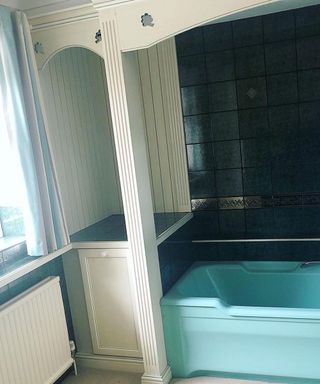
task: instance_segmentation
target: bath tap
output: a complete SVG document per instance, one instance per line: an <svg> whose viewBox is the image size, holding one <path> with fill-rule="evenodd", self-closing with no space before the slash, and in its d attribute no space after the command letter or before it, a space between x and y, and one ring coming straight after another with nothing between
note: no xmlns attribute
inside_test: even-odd
<svg viewBox="0 0 320 384"><path fill-rule="evenodd" d="M300 266L300 268L305 268L315 265L320 265L320 261L306 261L308 262L303 262Z"/></svg>

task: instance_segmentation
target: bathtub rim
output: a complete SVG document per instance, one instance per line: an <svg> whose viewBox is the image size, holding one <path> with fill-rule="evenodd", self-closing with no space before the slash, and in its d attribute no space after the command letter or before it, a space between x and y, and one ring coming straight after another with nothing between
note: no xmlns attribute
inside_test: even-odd
<svg viewBox="0 0 320 384"><path fill-rule="evenodd" d="M203 261L196 262L190 266L165 295L160 300L161 307L184 307L205 308L219 311L224 317L237 318L276 319L309 320L320 321L320 308L279 307L246 306L232 305L225 302L219 297L187 297L178 292L177 288L188 276L190 272L208 265L231 268L235 266L240 267L249 273L276 273L300 271L301 274L315 273L317 270L320 275L320 266L316 266L309 269L301 269L301 265L305 262L290 262L272 261L270 262L260 261L222 262L210 262ZM282 264L284 269L274 269L277 263ZM269 269L256 268L259 263L261 267L269 265ZM253 268L248 268L249 264L257 266Z"/></svg>

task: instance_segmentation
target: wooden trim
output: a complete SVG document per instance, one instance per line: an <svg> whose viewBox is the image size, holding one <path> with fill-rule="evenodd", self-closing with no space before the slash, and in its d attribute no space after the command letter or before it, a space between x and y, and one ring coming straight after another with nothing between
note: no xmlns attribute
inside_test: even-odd
<svg viewBox="0 0 320 384"><path fill-rule="evenodd" d="M95 8L99 10L99 9L101 10L115 6L122 5L124 5L135 2L137 0L92 0L92 4L93 3Z"/></svg>
<svg viewBox="0 0 320 384"><path fill-rule="evenodd" d="M136 55L123 57L121 51L116 17L114 12L102 11L100 15L108 87L115 142L128 238L130 244L131 256L129 262L134 278L136 300L139 318L139 328L144 364L145 375L159 378L159 383L163 383L162 372L167 366L160 305L159 301L162 294L160 274L153 214L152 199L147 158L143 118L138 62ZM131 129L130 118L134 126L134 130ZM131 100L128 106L128 96Z"/></svg>
<svg viewBox="0 0 320 384"><path fill-rule="evenodd" d="M67 15L66 14L64 18L51 17L51 18L46 17L33 20L31 20L31 28L32 32L54 28L60 26L70 25L71 24L81 22L86 20L99 19L97 14L94 10L89 13L87 13L76 15Z"/></svg>
<svg viewBox="0 0 320 384"><path fill-rule="evenodd" d="M148 375L143 375L142 377L141 384L169 384L172 378L172 375L171 370L169 366L168 365L162 373L161 373L160 377L156 376Z"/></svg>
<svg viewBox="0 0 320 384"><path fill-rule="evenodd" d="M185 31L235 13L251 9L255 7L269 5L285 3L285 1L263 0L215 0L213 5L212 0L173 0L140 0L114 5L119 31L119 39L121 51L130 51L148 48L158 43ZM142 27L141 18L146 12L152 16L154 25L153 27ZM109 2L101 0L93 0L93 6L99 10L104 7L108 7Z"/></svg>
<svg viewBox="0 0 320 384"><path fill-rule="evenodd" d="M35 56L38 69L42 70L48 61L57 53L65 48L76 47L83 47L95 53L101 57L103 57L103 52L102 43L95 43L95 34L100 28L99 19L96 17L92 18L86 18L76 21L70 21L52 26L52 24L40 27L32 31L32 39L34 44L41 43L43 47L43 53L36 53Z"/></svg>
<svg viewBox="0 0 320 384"><path fill-rule="evenodd" d="M215 0L214 5L211 0L170 0L93 0L82 6L72 6L77 1L67 0L71 4L66 7L61 1L57 4L27 10L31 24L42 23L44 28L48 27L45 21L40 19L54 19L57 15L75 13L84 13L90 10L89 14L94 15L94 11L116 10L119 29L119 38L121 51L130 51L148 48L158 43L185 31L212 22L222 22L228 20L249 17L292 9L301 7L301 0L293 0L289 1L281 0ZM143 27L141 23L141 16L148 12L153 18L154 27ZM318 0L305 0L304 6L309 6L317 4ZM63 23L68 23L68 18ZM70 23L74 22L71 17Z"/></svg>
<svg viewBox="0 0 320 384"><path fill-rule="evenodd" d="M91 368L96 369L114 370L115 371L137 373L144 373L143 360L140 358L128 358L122 357L102 356L92 355L94 354L76 353L76 361L79 367Z"/></svg>
<svg viewBox="0 0 320 384"><path fill-rule="evenodd" d="M72 248L75 249L128 249L130 244L126 241L96 241L88 242L90 241L86 242L73 242L72 244Z"/></svg>
<svg viewBox="0 0 320 384"><path fill-rule="evenodd" d="M36 258L33 261L31 255L30 258L31 261L25 264L11 272L8 273L0 277L0 288L29 273L47 263L67 252L72 249L72 244L70 244L48 255Z"/></svg>
<svg viewBox="0 0 320 384"><path fill-rule="evenodd" d="M141 357L141 347L137 328L138 324L137 317L137 310L134 304L133 283L131 274L128 267L128 263L130 256L130 251L127 249L114 249L102 250L93 249L89 250L79 250L79 256L82 276L91 335L94 354L137 358ZM106 315L106 309L98 308L99 299L94 292L94 286L97 284L96 277L91 268L97 259L105 265L109 262L109 271L104 273L111 273L110 277L114 275L110 269L116 264L118 269L116 282L122 278L124 284L128 284L127 289L117 283L117 288L113 285L115 281L111 285L106 293L101 295L108 303L108 292L112 301L125 300L128 313L126 315L118 309L114 309L118 317L122 317L123 322L129 326L122 331L127 332L128 337L134 338L130 347L125 347L122 343L124 339L114 341L115 344L105 341L101 334L110 331L110 323L108 330L107 326L99 321L99 314L101 310ZM114 323L113 314L109 313L109 318L115 325L119 322ZM116 300L110 292L115 292L119 295ZM133 329L128 325L132 323ZM124 265L121 261L125 261ZM124 305L123 302L120 307Z"/></svg>
<svg viewBox="0 0 320 384"><path fill-rule="evenodd" d="M183 218L178 221L172 226L169 228L157 238L157 242L156 240L157 245L159 245L163 242L175 232L188 222L190 220L193 218L193 213L189 212L191 213L185 215Z"/></svg>
<svg viewBox="0 0 320 384"><path fill-rule="evenodd" d="M64 15L75 14L83 14L88 13L94 11L92 4L89 0L87 0L87 4L83 4L83 1L79 6L79 0L65 0L65 1L53 4L50 4L38 7L28 9L24 11L30 21L30 24L46 18L49 20L53 18L54 19L63 17ZM21 0L19 1L25 1Z"/></svg>

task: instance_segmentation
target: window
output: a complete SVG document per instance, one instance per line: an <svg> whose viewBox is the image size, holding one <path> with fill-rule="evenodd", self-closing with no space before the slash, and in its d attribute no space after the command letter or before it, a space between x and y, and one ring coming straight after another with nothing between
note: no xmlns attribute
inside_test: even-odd
<svg viewBox="0 0 320 384"><path fill-rule="evenodd" d="M3 100L0 93L0 237L15 236L20 236L24 235L24 227L22 211L23 198L24 194L23 193L24 189L22 181L22 173L18 163L17 157L10 144L10 137L11 133L10 128L9 120L7 115L12 112L4 110Z"/></svg>
<svg viewBox="0 0 320 384"><path fill-rule="evenodd" d="M2 230L4 237L23 233L23 221L25 225L25 233L28 255L36 257L46 255L68 244L69 238L62 208L61 200L52 159L46 133L44 112L41 107L41 92L34 57L34 51L30 34L30 29L26 15L19 11L13 13L10 9L0 7L0 124L0 201Z"/></svg>

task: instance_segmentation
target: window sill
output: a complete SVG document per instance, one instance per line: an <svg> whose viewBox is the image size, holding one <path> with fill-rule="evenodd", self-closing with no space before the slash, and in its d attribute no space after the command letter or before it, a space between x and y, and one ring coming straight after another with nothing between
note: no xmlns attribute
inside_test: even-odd
<svg viewBox="0 0 320 384"><path fill-rule="evenodd" d="M9 236L5 237L1 237L0 240L0 252L6 251L8 249L15 246L23 243L24 241L25 243L25 237L23 236Z"/></svg>
<svg viewBox="0 0 320 384"><path fill-rule="evenodd" d="M29 273L54 259L71 250L72 248L72 244L70 244L50 254L45 256L35 257L31 257L25 258L21 260L16 264L14 266L11 271L7 271L2 275L0 275L0 290L4 286L23 276L28 273Z"/></svg>

